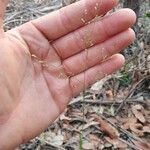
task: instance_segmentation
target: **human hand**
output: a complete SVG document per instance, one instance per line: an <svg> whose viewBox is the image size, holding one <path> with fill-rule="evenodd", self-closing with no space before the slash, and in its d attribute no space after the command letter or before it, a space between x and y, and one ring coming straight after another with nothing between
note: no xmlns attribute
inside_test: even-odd
<svg viewBox="0 0 150 150"><path fill-rule="evenodd" d="M0 112L0 149L11 149L35 137L48 127L64 110L71 99L90 85L117 70L124 64L124 57L118 53L124 48L133 42L135 38L133 30L129 28L135 23L136 17L134 12L128 9L123 9L96 21L96 22L91 21L95 16L104 14L113 8L117 4L117 0L82 0L78 2L60 10L54 12L38 19L31 21L21 26L4 33L1 27L0 38L1 51L0 68L0 95L1 99ZM2 8L0 12L4 12Z"/></svg>

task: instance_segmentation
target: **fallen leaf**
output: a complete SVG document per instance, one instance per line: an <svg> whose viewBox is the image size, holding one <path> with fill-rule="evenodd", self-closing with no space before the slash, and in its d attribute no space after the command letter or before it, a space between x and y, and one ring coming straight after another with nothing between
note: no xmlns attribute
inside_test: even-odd
<svg viewBox="0 0 150 150"><path fill-rule="evenodd" d="M93 144L88 142L84 142L82 146L83 149L86 150L93 150L94 149L94 145Z"/></svg>
<svg viewBox="0 0 150 150"><path fill-rule="evenodd" d="M150 150L150 145L148 141L140 141L132 140L132 141L136 146L137 147L141 150Z"/></svg>
<svg viewBox="0 0 150 150"><path fill-rule="evenodd" d="M121 121L123 125L122 124L123 129L127 129L126 130L130 129L130 125L137 123L137 118L133 117L129 118L122 118Z"/></svg>
<svg viewBox="0 0 150 150"><path fill-rule="evenodd" d="M123 124L128 123L136 123L137 122L137 118L133 117L129 117L127 118L119 118L120 120Z"/></svg>
<svg viewBox="0 0 150 150"><path fill-rule="evenodd" d="M114 139L112 138L117 138L119 135L119 133L117 129L115 128L110 124L106 121L101 118L100 116L94 115L92 116L95 117L95 121L99 122L101 130L108 134L110 137L110 138Z"/></svg>
<svg viewBox="0 0 150 150"><path fill-rule="evenodd" d="M125 149L129 146L118 139L112 139L108 137L105 137L106 140L114 146L114 148Z"/></svg>
<svg viewBox="0 0 150 150"><path fill-rule="evenodd" d="M60 146L63 144L64 138L62 135L58 135L54 137L51 142L52 143L55 145Z"/></svg>
<svg viewBox="0 0 150 150"><path fill-rule="evenodd" d="M143 132L146 133L150 133L150 126L144 126L143 128Z"/></svg>
<svg viewBox="0 0 150 150"><path fill-rule="evenodd" d="M146 120L142 112L142 111L144 108L140 105L134 105L136 106L132 106L132 111L136 118L142 123L146 123Z"/></svg>
<svg viewBox="0 0 150 150"><path fill-rule="evenodd" d="M132 106L137 110L142 110L143 108L143 106L138 104L139 105Z"/></svg>
<svg viewBox="0 0 150 150"><path fill-rule="evenodd" d="M91 142L92 143L97 146L99 143L104 144L103 140L102 140L97 136L93 134L89 134L88 137Z"/></svg>
<svg viewBox="0 0 150 150"><path fill-rule="evenodd" d="M55 133L51 132L46 132L48 133L44 133L43 138L44 136L44 140L48 143L58 146L61 146L63 144L64 140L64 139L63 135L60 134L56 135Z"/></svg>
<svg viewBox="0 0 150 150"><path fill-rule="evenodd" d="M143 125L139 123L135 123L137 124L130 124L130 127L131 131L132 131L138 135L139 136L143 136L144 135L143 130Z"/></svg>

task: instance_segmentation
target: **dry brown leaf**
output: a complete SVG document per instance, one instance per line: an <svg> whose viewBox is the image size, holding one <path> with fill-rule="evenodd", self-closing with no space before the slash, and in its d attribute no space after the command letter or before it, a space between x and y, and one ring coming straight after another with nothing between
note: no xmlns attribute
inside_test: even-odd
<svg viewBox="0 0 150 150"><path fill-rule="evenodd" d="M128 123L136 123L137 122L137 118L133 117L128 117L130 118L119 118L119 119L123 124Z"/></svg>
<svg viewBox="0 0 150 150"><path fill-rule="evenodd" d="M143 110L143 106L139 104L138 104L134 106L133 107L137 110Z"/></svg>
<svg viewBox="0 0 150 150"><path fill-rule="evenodd" d="M97 146L99 143L104 144L104 142L97 136L93 134L89 134L88 137L91 142L92 143Z"/></svg>
<svg viewBox="0 0 150 150"><path fill-rule="evenodd" d="M129 146L118 139L112 139L108 137L105 137L106 140L114 146L114 148L125 149Z"/></svg>
<svg viewBox="0 0 150 150"><path fill-rule="evenodd" d="M150 133L150 126L144 126L143 128L143 132L146 133Z"/></svg>
<svg viewBox="0 0 150 150"><path fill-rule="evenodd" d="M53 132L47 132L45 133L44 133L40 136L42 137L45 142L46 140L46 143L52 144L57 146L61 146L63 144L64 140L64 136L60 134L56 134Z"/></svg>
<svg viewBox="0 0 150 150"><path fill-rule="evenodd" d="M135 116L140 122L145 123L146 123L146 120L142 112L143 108L141 105L134 105L136 106L132 106L132 111Z"/></svg>
<svg viewBox="0 0 150 150"><path fill-rule="evenodd" d="M94 149L94 145L92 143L86 142L84 144L83 142L82 148L85 150L93 150Z"/></svg>
<svg viewBox="0 0 150 150"><path fill-rule="evenodd" d="M123 123L122 127L124 128L122 129L127 129L125 130L130 129L130 125L133 124L137 123L137 118L133 117L131 118L122 118L121 121Z"/></svg>
<svg viewBox="0 0 150 150"><path fill-rule="evenodd" d="M119 137L119 133L117 129L115 128L110 124L106 121L101 118L100 116L94 115L93 116L95 117L95 121L99 122L101 130L108 134L112 139L115 138Z"/></svg>
<svg viewBox="0 0 150 150"><path fill-rule="evenodd" d="M130 128L132 132L133 132L139 136L143 136L144 135L143 130L143 125L139 123L135 123L137 124L130 124Z"/></svg>
<svg viewBox="0 0 150 150"><path fill-rule="evenodd" d="M141 150L150 150L150 145L148 141L138 141L132 140L132 141L136 146L137 147Z"/></svg>

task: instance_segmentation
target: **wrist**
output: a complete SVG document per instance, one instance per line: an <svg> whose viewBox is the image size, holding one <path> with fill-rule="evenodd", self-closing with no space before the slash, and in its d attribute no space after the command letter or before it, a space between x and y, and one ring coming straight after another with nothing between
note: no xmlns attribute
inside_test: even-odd
<svg viewBox="0 0 150 150"><path fill-rule="evenodd" d="M12 115L7 121L3 122L0 123L0 150L13 150L21 144L22 144L23 140L22 142L21 132L22 133L19 127L19 121L18 124L14 124L14 121L15 117L14 119Z"/></svg>

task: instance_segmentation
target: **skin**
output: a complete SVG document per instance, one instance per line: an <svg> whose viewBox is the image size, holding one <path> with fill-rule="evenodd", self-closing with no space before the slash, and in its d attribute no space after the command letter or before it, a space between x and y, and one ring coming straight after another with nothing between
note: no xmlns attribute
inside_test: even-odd
<svg viewBox="0 0 150 150"><path fill-rule="evenodd" d="M2 26L4 12L7 2L0 0L0 17L1 15L0 23L1 27L0 34L0 43L1 47L0 60L0 98L0 149L12 149L21 144L33 138L38 135L50 125L64 110L71 99L90 85L106 76L116 71L122 67L125 61L123 56L117 53L134 41L135 35L133 31L130 27L135 23L136 17L134 12L128 9L123 9L95 22L86 23L95 18L95 4L97 7L97 15L102 15L117 5L117 0L105 0L101 1L97 0L82 0L65 8L29 22L7 32L4 32ZM86 45L83 39L86 37L86 31L92 29L92 45Z"/></svg>

